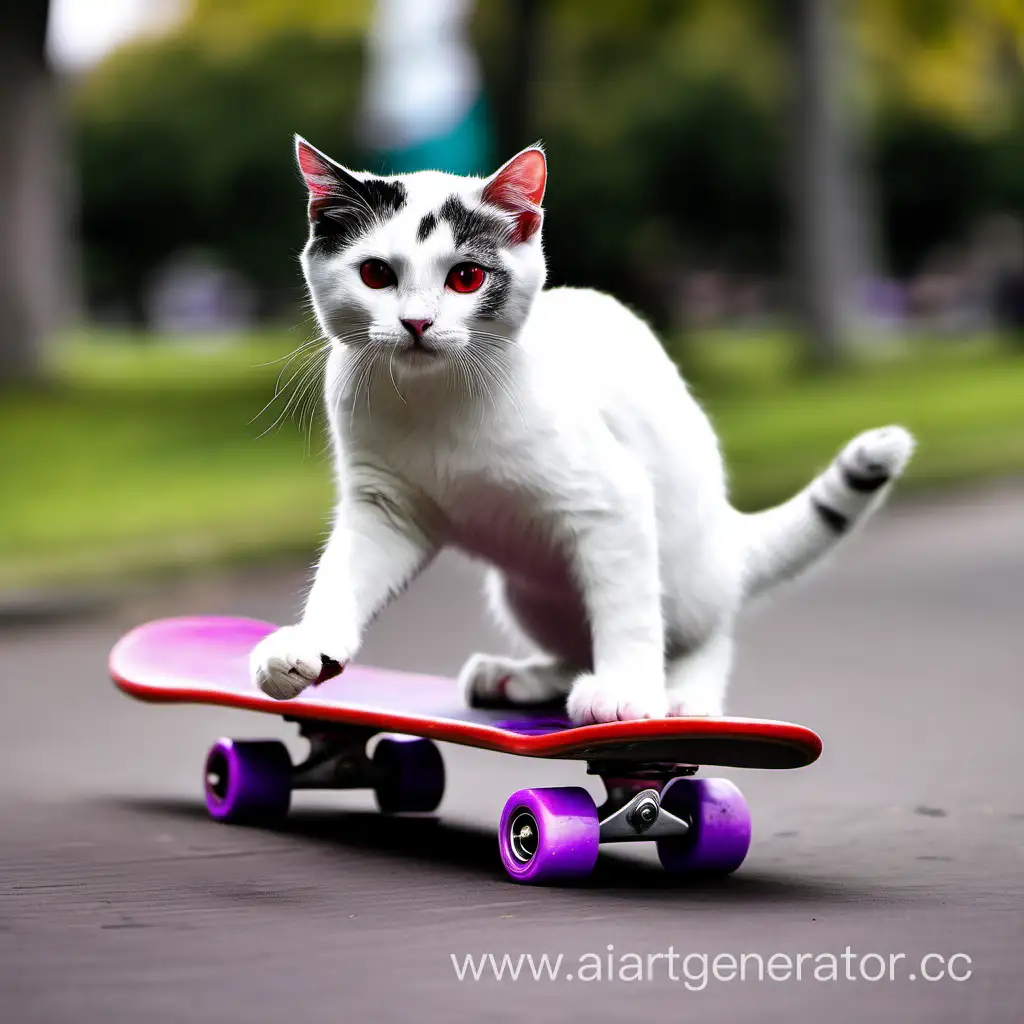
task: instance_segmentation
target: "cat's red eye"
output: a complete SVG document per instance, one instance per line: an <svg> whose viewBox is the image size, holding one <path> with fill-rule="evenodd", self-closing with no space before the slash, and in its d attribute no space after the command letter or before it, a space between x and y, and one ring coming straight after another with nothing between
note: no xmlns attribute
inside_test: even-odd
<svg viewBox="0 0 1024 1024"><path fill-rule="evenodd" d="M452 268L446 280L446 286L457 293L473 293L481 287L485 279L485 271L478 265L470 263L463 263Z"/></svg>
<svg viewBox="0 0 1024 1024"><path fill-rule="evenodd" d="M384 260L370 259L363 262L360 267L360 278L366 286L375 289L380 289L394 285L396 281L396 277L392 268Z"/></svg>

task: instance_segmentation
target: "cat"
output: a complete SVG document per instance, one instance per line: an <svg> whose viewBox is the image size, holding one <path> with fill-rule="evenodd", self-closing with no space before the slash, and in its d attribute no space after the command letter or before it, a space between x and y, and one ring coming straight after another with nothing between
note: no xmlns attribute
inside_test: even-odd
<svg viewBox="0 0 1024 1024"><path fill-rule="evenodd" d="M486 590L495 614L539 650L527 659L474 654L459 675L461 690L470 704L564 701L571 721L580 724L681 715L721 715L731 666L736 616L745 602L806 570L876 512L911 457L914 439L899 425L868 431L848 443L829 466L792 500L759 514L742 514L729 505L722 459L714 429L645 321L606 294L572 288L544 290L543 207L548 162L540 146L526 148L486 179L426 171L389 178L348 170L297 136L297 163L308 190L309 240L300 258L316 315L329 344L324 392L341 497L300 623L283 627L260 642L250 657L254 683L273 698L291 699L317 679L328 660L343 664L355 656L367 624L446 546L489 563Z"/></svg>

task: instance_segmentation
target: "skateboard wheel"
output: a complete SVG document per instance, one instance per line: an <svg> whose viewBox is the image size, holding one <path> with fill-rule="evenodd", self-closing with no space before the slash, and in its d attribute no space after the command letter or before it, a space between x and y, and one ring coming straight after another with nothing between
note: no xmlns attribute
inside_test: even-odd
<svg viewBox="0 0 1024 1024"><path fill-rule="evenodd" d="M379 772L380 778L374 789L379 809L385 813L408 812L429 812L435 810L443 799L445 784L445 770L443 760L437 746L429 738L395 737L380 738L373 755L373 765Z"/></svg>
<svg viewBox="0 0 1024 1024"><path fill-rule="evenodd" d="M670 782L661 795L662 807L690 823L690 831L684 836L670 837L657 841L658 854L664 869L676 873L729 874L737 869L746 857L751 839L751 820L748 806L740 790L729 780L679 778Z"/></svg>
<svg viewBox="0 0 1024 1024"><path fill-rule="evenodd" d="M595 803L587 791L578 787L522 789L509 797L502 812L499 827L499 848L503 865L510 878L523 884L542 884L554 881L585 877L593 870L598 856L600 837L599 819Z"/></svg>
<svg viewBox="0 0 1024 1024"><path fill-rule="evenodd" d="M216 820L232 823L258 823L279 820L287 814L290 802L292 764L285 744L275 740L261 741L239 741L223 738L213 744L207 756L205 774L205 789L206 803L210 816Z"/></svg>

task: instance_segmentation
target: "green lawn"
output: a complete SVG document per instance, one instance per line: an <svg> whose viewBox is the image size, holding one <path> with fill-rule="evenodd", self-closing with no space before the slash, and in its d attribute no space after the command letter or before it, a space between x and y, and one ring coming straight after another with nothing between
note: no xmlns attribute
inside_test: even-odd
<svg viewBox="0 0 1024 1024"><path fill-rule="evenodd" d="M723 440L736 505L747 510L778 501L803 485L814 470L824 465L845 440L865 428L901 422L916 435L919 445L901 491L953 484L986 477L1024 473L1024 352L1005 352L992 339L905 343L896 356L866 356L840 374L821 377L799 374L792 369L796 359L793 343L783 338L705 336L682 361L696 381L694 389L714 421Z"/></svg>
<svg viewBox="0 0 1024 1024"><path fill-rule="evenodd" d="M244 347L205 350L162 345L72 343L58 354L52 386L39 392L0 396L0 477L4 485L0 510L0 587L152 570L207 560L249 557L314 546L322 528L331 497L330 469L320 436L308 440L290 414L273 427L290 391L260 413L273 396L283 354L303 339L283 334L257 337Z"/></svg>
<svg viewBox="0 0 1024 1024"><path fill-rule="evenodd" d="M301 430L291 413L273 427L290 389L265 411L285 356L304 336L283 332L254 335L244 346L212 348L80 336L61 347L54 360L53 383L44 389L0 397L0 587L160 570L200 561L248 558L313 548L321 537L331 497L330 468L319 429ZM802 485L848 436L866 427L901 421L917 434L920 444L906 488L1024 471L1024 356L1002 352L992 343L910 345L897 359L867 360L833 378L804 377L792 371L793 345L783 336L714 334L700 337L680 357L723 437L737 505L746 509L774 502Z"/></svg>

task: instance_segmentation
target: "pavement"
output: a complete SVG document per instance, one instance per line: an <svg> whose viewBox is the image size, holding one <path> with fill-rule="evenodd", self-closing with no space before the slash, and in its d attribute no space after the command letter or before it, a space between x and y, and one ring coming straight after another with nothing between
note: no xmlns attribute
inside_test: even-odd
<svg viewBox="0 0 1024 1024"><path fill-rule="evenodd" d="M593 784L581 767L444 747L450 787L437 817L383 818L365 794L298 793L287 828L276 832L217 825L206 819L200 792L204 750L217 735L286 737L296 754L302 746L285 723L239 711L138 705L114 690L105 673L106 652L123 629L159 614L238 612L285 622L293 617L307 574L298 568L259 569L176 581L64 617L29 616L0 625L0 1015L9 1024L247 1022L551 1021L850 1022L1015 1022L1024 1019L1024 805L1020 757L1024 702L1024 489L1008 487L889 509L826 570L750 615L743 627L730 711L800 721L821 733L826 748L818 764L793 772L731 771L752 804L755 834L749 859L734 877L710 885L666 877L644 844L606 849L589 883L562 889L517 887L504 879L493 830L506 795L525 785ZM377 623L362 656L371 664L451 674L469 650L505 647L484 620L475 566L445 557ZM534 980L526 960L519 978L458 980L452 956L562 957L558 980Z"/></svg>

